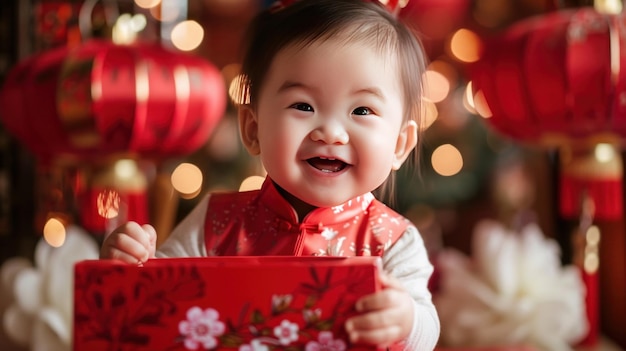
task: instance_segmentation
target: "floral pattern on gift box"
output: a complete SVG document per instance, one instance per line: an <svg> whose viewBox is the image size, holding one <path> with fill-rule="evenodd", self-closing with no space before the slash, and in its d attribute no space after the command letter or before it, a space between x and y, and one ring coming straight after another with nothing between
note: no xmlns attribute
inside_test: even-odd
<svg viewBox="0 0 626 351"><path fill-rule="evenodd" d="M75 301L77 312L75 316L75 327L85 328L83 332L91 340L108 344L112 346L111 350L122 349L121 344L129 347L147 345L150 340L150 334L149 327L157 327L162 326L161 321L163 317L176 314L177 310L176 302L193 300L200 298L204 295L205 285L196 268L167 269L160 271L141 271L135 284L128 284L125 273L126 269L122 264L114 267L105 275L77 276L75 283L77 290L83 291L81 298ZM167 280L173 284L156 284Z"/></svg>
<svg viewBox="0 0 626 351"><path fill-rule="evenodd" d="M266 316L259 308L248 312L248 306L244 306L240 316L247 316L248 321L235 324L231 320L226 321L229 330L216 336L219 344L204 348L208 350L219 347L226 348L236 348L240 351L270 351L274 350L297 351L344 351L348 348L345 341L336 337L331 330L336 321L353 311L354 298L365 282L356 273L340 280L333 279L332 270L328 269L322 278L318 271L310 268L310 280L300 284L293 294L272 295L269 312ZM335 289L346 289L342 295L346 299L340 299L333 311L326 314L324 310L316 306L322 297ZM185 345L187 349L194 350L198 349L196 344L188 344L185 338ZM195 306L188 311L201 311L203 307ZM216 310L215 316L219 315Z"/></svg>
<svg viewBox="0 0 626 351"><path fill-rule="evenodd" d="M352 267L337 272L331 267L310 267L306 276L281 288L288 290L267 295L266 300L255 300L236 306L214 300L220 293L226 292L226 299L232 295L228 290L210 291L212 286L197 266L163 266L158 269L135 268L120 264L108 266L97 274L76 274L75 327L80 329L77 345L94 350L150 350L157 344L165 350L218 350L259 351L346 351L349 347L343 321L355 313L354 302L367 291L372 291L376 279L371 273Z"/></svg>

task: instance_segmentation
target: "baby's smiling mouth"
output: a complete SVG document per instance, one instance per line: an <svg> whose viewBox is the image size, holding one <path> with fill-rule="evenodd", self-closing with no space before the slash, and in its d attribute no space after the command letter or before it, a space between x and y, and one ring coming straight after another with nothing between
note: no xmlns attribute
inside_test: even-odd
<svg viewBox="0 0 626 351"><path fill-rule="evenodd" d="M348 164L338 159L321 157L313 157L315 158L306 159L308 163L315 168L323 172L332 173L341 171L346 168Z"/></svg>

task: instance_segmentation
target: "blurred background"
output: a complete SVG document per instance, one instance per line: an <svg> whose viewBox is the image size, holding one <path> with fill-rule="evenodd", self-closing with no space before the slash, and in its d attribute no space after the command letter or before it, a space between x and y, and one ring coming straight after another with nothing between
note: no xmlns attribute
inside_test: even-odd
<svg viewBox="0 0 626 351"><path fill-rule="evenodd" d="M437 271L430 284L443 314L441 348L531 347L537 349L595 349L618 350L626 348L626 237L623 202L623 138L626 133L626 86L621 67L626 26L621 1L497 0L390 0L382 2L421 35L430 64L422 79L426 81L419 174L401 171L394 208L411 219L421 230ZM254 189L265 174L257 159L248 156L237 138L236 103L229 90L238 80L241 41L250 18L273 2L269 0L103 0L99 1L41 0L3 0L0 4L0 234L2 350L69 350L71 309L55 306L58 296L71 296L71 286L59 286L58 270L69 277L74 260L97 257L97 248L108 231L129 219L155 224L161 243L173 227L210 191ZM505 309L487 303L484 296L453 284L462 278L485 287L494 299L502 299ZM529 244L528 232L539 233L540 240ZM476 330L497 330L492 335ZM43 315L44 308L58 311Z"/></svg>

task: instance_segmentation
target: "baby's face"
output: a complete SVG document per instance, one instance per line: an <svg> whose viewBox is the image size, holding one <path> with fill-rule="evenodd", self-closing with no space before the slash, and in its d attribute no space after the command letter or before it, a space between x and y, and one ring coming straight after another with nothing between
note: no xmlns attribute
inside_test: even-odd
<svg viewBox="0 0 626 351"><path fill-rule="evenodd" d="M407 133L416 133L416 128L408 127L403 121L403 92L395 56L380 52L366 43L346 43L337 39L313 44L305 48L289 47L279 52L273 61L260 92L254 117L258 124L258 139L261 159L268 174L278 185L295 197L313 206L322 207L335 206L375 189L389 176L391 170L399 168L406 157L403 150Z"/></svg>

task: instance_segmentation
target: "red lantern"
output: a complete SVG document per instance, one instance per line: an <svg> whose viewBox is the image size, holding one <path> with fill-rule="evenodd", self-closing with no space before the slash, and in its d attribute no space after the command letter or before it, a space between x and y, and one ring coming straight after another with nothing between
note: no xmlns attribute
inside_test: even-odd
<svg viewBox="0 0 626 351"><path fill-rule="evenodd" d="M514 25L501 35L486 42L485 51L481 59L471 68L477 110L483 110L489 124L502 133L525 143L559 149L561 162L559 203L561 215L571 219L583 218L582 207L590 200L593 205L593 221L618 221L623 219L623 165L620 151L626 136L626 53L623 49L626 38L626 16L603 14L589 7L559 11L522 21ZM599 323L597 273L595 269L581 269L587 288L587 311L591 329L583 344L594 344L598 341ZM604 257L609 258L624 243L622 231L612 233L608 231L602 235ZM607 151L605 160L597 151ZM606 309L607 316L614 313Z"/></svg>
<svg viewBox="0 0 626 351"><path fill-rule="evenodd" d="M596 217L610 219L621 218L623 211L621 162L604 165L596 165L593 171L589 170L590 154L596 145L603 143L619 147L626 136L626 69L619 68L626 65L626 59L619 49L626 37L624 16L600 14L591 8L555 12L546 16L529 19L515 25L502 35L488 42L481 60L473 67L472 78L477 97L483 97L491 113L488 123L508 136L531 144L563 148L564 178L562 182L561 211L566 217L576 216L579 212L583 191L588 191L596 204Z"/></svg>
<svg viewBox="0 0 626 351"><path fill-rule="evenodd" d="M34 56L19 63L10 71L0 95L0 118L8 131L12 132L45 166L57 163L86 166L104 171L113 166L113 161L126 157L161 159L189 154L205 143L224 112L226 101L225 84L219 71L206 60L187 54L173 52L155 44L139 43L128 45L117 45L109 41L90 40L75 48L62 47ZM76 196L85 202L80 205L84 224L90 231L105 232L97 199L108 192L106 184L100 182L95 189L88 187L76 190ZM121 219L148 222L145 188L129 187L118 191L117 201L128 209ZM115 188L116 180L112 179L108 186Z"/></svg>
<svg viewBox="0 0 626 351"><path fill-rule="evenodd" d="M7 128L43 161L66 156L86 162L95 156L100 157L113 154L126 153L163 158L188 154L201 146L207 139L224 111L226 101L224 83L219 71L202 58L169 51L156 45L147 44L117 45L109 42L92 40L74 49L59 48L20 62L8 75L1 96L2 120Z"/></svg>

